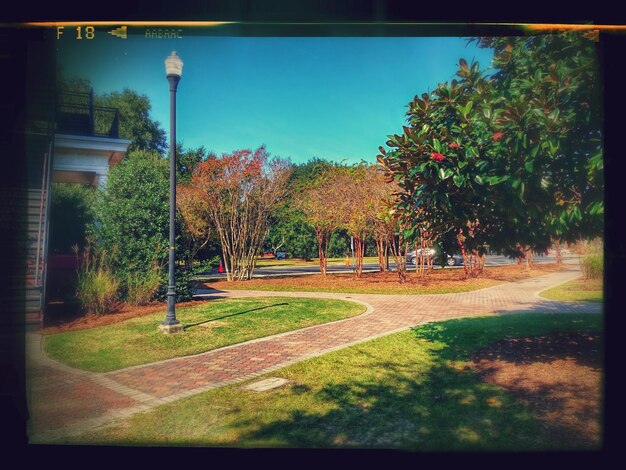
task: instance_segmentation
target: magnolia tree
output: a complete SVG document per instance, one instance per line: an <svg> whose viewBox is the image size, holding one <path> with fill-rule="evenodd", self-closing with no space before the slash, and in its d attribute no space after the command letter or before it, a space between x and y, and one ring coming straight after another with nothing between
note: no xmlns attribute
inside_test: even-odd
<svg viewBox="0 0 626 470"><path fill-rule="evenodd" d="M472 261L479 253L480 245L485 242L484 220L490 218L496 202L484 189L485 184L497 184L501 181L486 181L484 161L480 156L492 142L489 129L481 121L475 122L470 119L470 113L475 101L479 101L485 89L484 79L478 73L478 63L469 67L461 61L462 71L467 71L469 78L462 83L453 80L450 85L441 84L431 96L425 94L420 98L416 97L409 105L409 126L404 126L404 134L390 136L387 145L394 150L388 152L381 146L378 161L388 174L401 188L396 206L406 227L403 231L403 237L408 240L426 239L430 242L434 234L455 230L467 274L476 274L478 267Z"/></svg>
<svg viewBox="0 0 626 470"><path fill-rule="evenodd" d="M190 182L181 188L181 194L186 195L186 191L202 201L189 206L191 214L198 207L205 211L205 221L215 228L221 243L225 271L228 280L242 280L251 278L256 265L256 261L268 232L271 214L284 197L290 167L287 161L276 158L271 159L263 146L253 152L249 150L240 150L198 163L194 169Z"/></svg>
<svg viewBox="0 0 626 470"><path fill-rule="evenodd" d="M431 95L425 94L409 103L408 126L403 127L403 134L389 136L387 152L381 145L378 160L389 178L401 187L396 207L408 224L404 235L415 239L424 228L440 237L454 235L464 259L465 273L471 277L482 271L486 243L501 251L514 250L517 246L527 253L544 250L551 242L592 236L601 231L603 206L602 197L602 157L598 90L594 42L577 34L561 34L479 40L481 46L494 48L493 74L487 76L476 63L469 64L461 58L457 79L439 85Z"/></svg>
<svg viewBox="0 0 626 470"><path fill-rule="evenodd" d="M508 228L512 233L505 237L494 237L494 244L505 248L516 242L527 253L541 251L551 243L558 248L561 243L593 238L603 232L603 180L601 90L596 49L593 34L566 33L513 38L483 38L478 40L479 46L494 48L494 69L492 94L493 110L488 120L490 125L499 136L499 155L508 155L509 184L516 190L517 211L512 215L515 223Z"/></svg>

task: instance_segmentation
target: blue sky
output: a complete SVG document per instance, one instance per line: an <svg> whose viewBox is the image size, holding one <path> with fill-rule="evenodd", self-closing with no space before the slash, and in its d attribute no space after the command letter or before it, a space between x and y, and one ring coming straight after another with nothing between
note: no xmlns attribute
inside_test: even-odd
<svg viewBox="0 0 626 470"><path fill-rule="evenodd" d="M492 50L476 48L464 38L426 37L273 37L191 36L180 39L152 39L130 35L125 40L97 31L95 40L76 41L69 33L57 41L57 58L67 76L78 76L91 79L96 94L129 88L148 96L152 104L152 116L169 133L169 92L164 70L164 58L175 49L184 62L183 75L177 92L177 138L186 148L202 146L219 154L245 148L254 149L265 143L270 154L301 163L315 157L350 163L365 161L374 162L378 147L386 142L388 134L399 132L405 121L406 105L417 94L431 91L441 82L453 79L459 58L479 60L482 69L490 64Z"/></svg>

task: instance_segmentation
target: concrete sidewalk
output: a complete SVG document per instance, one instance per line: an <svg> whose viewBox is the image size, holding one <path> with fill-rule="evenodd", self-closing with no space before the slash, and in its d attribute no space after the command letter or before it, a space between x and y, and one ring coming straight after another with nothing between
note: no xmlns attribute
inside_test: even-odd
<svg viewBox="0 0 626 470"><path fill-rule="evenodd" d="M71 443L74 435L151 408L214 388L248 379L308 358L433 321L472 316L528 312L602 312L602 303L557 302L539 298L538 292L579 277L581 272L576 266L556 273L466 293L429 295L390 295L240 291L220 292L219 297L243 297L266 296L331 298L345 299L365 304L367 311L359 316L327 324L323 324L226 347L200 354L106 373L92 373L71 368L45 357L41 345L41 336L35 333L28 334L27 341L28 397L30 414L29 433L30 443ZM197 294L212 297L207 290Z"/></svg>

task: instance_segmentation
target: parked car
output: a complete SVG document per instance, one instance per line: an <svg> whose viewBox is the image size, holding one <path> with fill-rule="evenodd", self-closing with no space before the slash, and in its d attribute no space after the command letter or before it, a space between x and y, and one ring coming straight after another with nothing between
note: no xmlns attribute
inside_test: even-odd
<svg viewBox="0 0 626 470"><path fill-rule="evenodd" d="M276 260L283 260L287 258L287 254L286 252L282 252L278 251L277 253L276 251Z"/></svg>
<svg viewBox="0 0 626 470"><path fill-rule="evenodd" d="M448 266L463 265L463 259L461 255L455 254L446 254L446 263ZM416 265L416 258L421 255L422 249L418 249L407 253L406 258L407 264ZM432 259L437 255L437 250L433 248L427 248L424 250L424 254Z"/></svg>

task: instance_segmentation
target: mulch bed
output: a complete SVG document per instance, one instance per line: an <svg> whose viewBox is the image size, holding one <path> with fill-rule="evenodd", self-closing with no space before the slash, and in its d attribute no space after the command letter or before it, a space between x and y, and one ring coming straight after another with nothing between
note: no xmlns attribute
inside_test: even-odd
<svg viewBox="0 0 626 470"><path fill-rule="evenodd" d="M129 319L146 315L161 311L165 317L167 306L167 302L159 302L143 306L135 306L124 304L118 305L115 310L104 314L81 314L75 311L52 314L46 317L42 334L54 334L69 331L80 330L102 326L124 321ZM205 299L176 303L176 308L198 305L199 302L205 302Z"/></svg>
<svg viewBox="0 0 626 470"><path fill-rule="evenodd" d="M325 288L330 286L341 289L357 288L362 289L370 288L380 290L390 289L398 294L415 292L419 293L420 288L425 287L436 289L457 286L461 284L476 289L487 287L503 282L517 281L558 271L564 267L551 264L537 264L528 270L525 265L513 265L488 267L476 278L466 278L463 269L440 269L428 271L422 277L414 271L409 271L405 283L399 284L397 272L385 272L363 273L361 278L356 278L355 274L329 274L325 277L319 274L300 276L291 276L258 278L246 281L236 281L214 280L203 283L205 288L220 289L235 289L240 288L253 289L271 285L289 288Z"/></svg>
<svg viewBox="0 0 626 470"><path fill-rule="evenodd" d="M463 269L445 269L433 271L420 278L415 272L410 272L404 285L408 289L425 286L442 288L469 283L476 289L493 285L500 282L514 281L558 271L563 268L554 264L537 264L529 271L523 266L513 265L486 268L479 278L465 279ZM325 279L320 275L311 275L276 278L267 278L236 282L219 281L215 282L196 283L197 287L216 289L231 289L243 284L250 289L261 288L269 283L283 285L323 287L329 285L344 287L370 287L379 289L387 286L396 289L399 285L397 273L389 272L386 273L365 273L359 280L352 274L332 274ZM166 302L160 302L145 306L118 305L114 311L100 315L93 314L83 315L66 305L53 305L45 319L43 334L50 334L91 328L115 323L161 311L165 314ZM177 308L194 305L207 300L201 299L177 304Z"/></svg>
<svg viewBox="0 0 626 470"><path fill-rule="evenodd" d="M500 341L474 354L473 365L485 382L501 386L519 401L534 410L551 437L550 446L565 450L598 448L601 443L602 379L603 370L602 339L597 333L559 333L550 335L524 338L512 338Z"/></svg>

